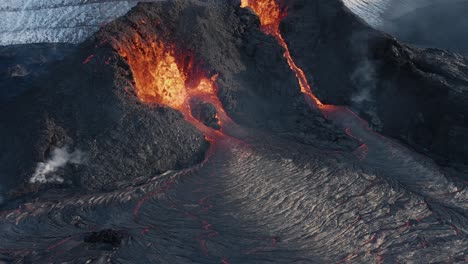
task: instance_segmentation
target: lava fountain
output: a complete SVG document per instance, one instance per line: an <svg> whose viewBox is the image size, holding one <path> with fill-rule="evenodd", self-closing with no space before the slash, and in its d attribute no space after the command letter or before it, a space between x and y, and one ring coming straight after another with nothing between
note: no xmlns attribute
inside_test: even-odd
<svg viewBox="0 0 468 264"><path fill-rule="evenodd" d="M226 113L217 95L217 87L215 83L217 75L209 76L203 68L202 63L196 61L192 52L182 50L178 48L173 44L154 37L150 40L144 39L140 34L135 33L132 39L125 39L116 43L118 53L126 60L132 72L135 83L135 94L143 103L162 105L178 110L184 115L184 118L204 133L206 137L211 137L215 133L219 134L221 133L207 126L193 116L192 111L192 104L194 101L199 102L206 102L212 104L216 109L216 118L219 125L232 122Z"/></svg>
<svg viewBox="0 0 468 264"><path fill-rule="evenodd" d="M250 8L256 13L260 20L261 25L261 29L265 34L273 36L283 48L285 51L283 55L287 61L288 65L295 74L298 80L301 90L310 106L314 108L319 108L324 107L322 103L313 93L310 85L303 70L296 64L291 55L289 48L280 31L280 23L287 15L286 10L282 9L277 2L277 0L241 0L241 8Z"/></svg>

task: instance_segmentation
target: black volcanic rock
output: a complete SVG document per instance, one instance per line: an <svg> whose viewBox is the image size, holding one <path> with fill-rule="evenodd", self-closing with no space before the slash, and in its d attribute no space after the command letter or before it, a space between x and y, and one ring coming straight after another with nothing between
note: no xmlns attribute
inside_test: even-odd
<svg viewBox="0 0 468 264"><path fill-rule="evenodd" d="M61 43L54 44L42 43L37 44L4 46L0 46L0 103L3 103L15 96L19 95L31 86L35 79L41 75L46 73L49 67L68 56L76 49L76 45Z"/></svg>
<svg viewBox="0 0 468 264"><path fill-rule="evenodd" d="M197 2L179 0L170 2L141 3L125 16L107 25L87 41L65 60L51 66L43 76L35 81L28 92L1 106L0 120L1 132L0 174L5 190L12 190L9 195L15 197L42 189L42 185L30 184L29 180L40 163L49 160L58 147L83 153L83 158L81 162L67 164L49 175L62 180L56 187L70 186L93 192L114 190L122 182L156 175L167 170L178 169L192 165L202 160L208 145L202 134L184 120L180 113L172 109L144 104L134 95L134 85L131 71L126 62L116 51L117 44L133 40L134 34L140 34L144 40L156 36L176 44L179 49L190 51L209 72L219 74L217 81L219 96L230 116L238 123L273 132L278 135L296 140L303 143L334 149L352 151L358 144L324 119L318 112L310 110L303 98L296 79L283 57L281 48L274 38L264 35L258 28L258 19L250 10L240 8L238 4L221 1L208 5Z"/></svg>
<svg viewBox="0 0 468 264"><path fill-rule="evenodd" d="M321 112L342 127L336 128L316 111L307 106L275 40L259 32L257 19L249 11L219 0L174 0L139 5L126 16L106 26L97 34L79 47L78 51L36 82L36 87L2 107L0 117L1 146L0 162L3 180L17 177L9 186L28 180L38 163L59 154L71 162L56 171L54 176L64 178L53 187L73 186L41 192L32 199L28 194L14 210L0 211L0 259L7 262L44 263L279 263L428 263L463 262L468 246L467 233L468 191L463 180L448 177L433 161L394 141L374 133L355 115L343 107L324 107ZM181 114L168 108L141 103L135 96L132 73L124 59L115 51L116 44L138 44L136 52L155 35L174 44L185 57L177 59L191 63L194 56L208 78L219 74L216 82L220 97L228 112L239 125L228 126L225 133L216 133L205 161L187 169L178 169L198 162L203 158L207 145L202 134L182 119ZM319 43L327 38L299 38L298 44L315 40L332 62L319 61L338 87L326 86L327 80L321 79L323 87L315 85L322 97L350 103L351 87L341 77L352 71L350 84L372 85L372 78L380 77L379 71L366 72L372 60L349 72L348 65L339 63L348 50L340 35L333 32L342 19L349 19L341 32L346 40L351 24L365 26L353 16L347 17L338 0L314 1L306 0L289 9L291 17L308 6L320 7L317 13L302 13L302 22L292 25L300 27L324 15L317 27L334 38L329 51ZM379 50L389 63L404 47L384 36ZM378 124L377 113L371 111L372 102L365 102L367 118L374 117L374 125ZM453 70L430 64L424 66L435 72ZM208 118L214 114L209 105L201 107ZM283 31L298 34L286 22ZM301 62L310 66L314 61L304 61L300 55L293 53ZM394 53L387 53L389 43L396 47ZM24 190L39 189L36 185L27 184ZM410 71L408 79L421 84ZM357 150L353 136L363 143ZM342 50L333 50L333 45L343 45ZM19 168L29 172L22 174L15 172ZM148 179L154 173L171 170ZM300 32L313 32L305 26Z"/></svg>
<svg viewBox="0 0 468 264"><path fill-rule="evenodd" d="M220 98L229 115L240 124L264 130L300 142L330 149L353 151L357 144L305 103L296 79L282 55L283 51L275 39L259 31L259 21L253 13L239 7L237 1L205 3L178 0L169 2L141 3L127 15L107 25L64 61L52 65L42 77L35 81L30 91L2 106L0 121L2 137L0 145L4 151L0 156L3 184L7 190L19 184L25 186L15 192L20 194L38 188L27 183L38 163L46 161L57 147L84 152L85 160L78 164L69 164L55 173L65 181L61 185L82 187L87 190L112 190L121 181L155 175L166 170L187 167L201 160L207 147L202 134L184 120L181 114L171 109L143 104L133 94L132 74L127 64L115 50L118 42L138 34L144 39L156 35L176 44L178 48L190 51L211 74L220 74L217 83ZM314 92L327 103L350 105L384 134L400 139L422 151L447 160L465 161L467 140L466 125L466 58L437 50L421 50L408 47L383 34L372 29L347 10L340 1L310 2L289 0L289 16L281 26L293 56L312 81Z"/></svg>
<svg viewBox="0 0 468 264"><path fill-rule="evenodd" d="M209 127L219 130L222 127L220 127L218 118L216 117L217 113L216 109L212 104L203 102L192 102L192 115L199 120L204 124Z"/></svg>
<svg viewBox="0 0 468 264"><path fill-rule="evenodd" d="M468 15L468 3L465 1L459 1L454 3L449 3L443 2L420 8L396 17L384 23L382 27L385 31L393 35L401 41L423 47L428 47L444 49L468 55Z"/></svg>
<svg viewBox="0 0 468 264"><path fill-rule="evenodd" d="M248 9L240 8L240 1L213 1L206 4L197 1L177 0L154 3L140 3L125 17L112 22L95 35L98 40L108 39L112 42L121 39L131 39L136 31L144 40L156 35L178 45L179 48L193 52L194 56L201 61L206 69L219 75L216 82L219 89L218 95L229 115L239 124L264 130L308 144L349 151L358 146L356 142L348 137L344 133L322 118L320 112L311 110L305 102L296 78L283 56L283 51L274 38L266 35L260 31L258 18Z"/></svg>
<svg viewBox="0 0 468 264"><path fill-rule="evenodd" d="M324 102L339 105L348 105L366 119L379 131L386 135L403 141L422 152L429 154L440 162L445 163L450 160L468 164L468 78L468 59L463 56L440 50L414 48L400 43L391 37L371 28L353 14L340 1L312 1L298 0L290 2L288 16L282 25L282 30L289 45L293 56L309 77L313 81L316 93Z"/></svg>
<svg viewBox="0 0 468 264"><path fill-rule="evenodd" d="M120 245L125 235L122 232L110 229L106 229L97 232L93 232L89 234L87 234L84 238L84 242L89 243L101 243L108 244L114 247L116 247Z"/></svg>
<svg viewBox="0 0 468 264"><path fill-rule="evenodd" d="M8 103L1 106L0 123L0 147L3 151L0 155L0 166L1 184L8 190L20 184L24 187L14 190L15 196L36 189L28 183L39 162L47 162L55 148L67 147L71 151L80 150L84 156L83 161L76 165L70 164L54 173L64 179L64 184L78 186L85 190L112 190L117 181L126 181L140 177L150 177L167 170L186 167L201 161L208 146L202 134L184 120L181 114L174 110L141 103L131 91L131 74L126 64L111 48L97 47L97 43L88 42L82 45L77 52L67 59L50 68L48 73L34 83L32 89Z"/></svg>

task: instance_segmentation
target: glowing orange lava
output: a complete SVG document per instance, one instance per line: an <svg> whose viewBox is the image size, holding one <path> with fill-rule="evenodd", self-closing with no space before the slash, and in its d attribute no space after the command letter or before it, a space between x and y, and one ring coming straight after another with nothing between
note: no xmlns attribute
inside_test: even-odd
<svg viewBox="0 0 468 264"><path fill-rule="evenodd" d="M291 69L295 74L298 80L302 92L306 97L306 99L311 99L307 102L313 107L324 107L321 102L313 93L310 85L303 70L297 66L290 53L289 48L280 31L280 23L287 15L285 11L281 9L276 0L241 0L241 7L244 8L248 7L254 11L260 19L261 27L263 32L276 38L278 42L285 50L284 55Z"/></svg>
<svg viewBox="0 0 468 264"><path fill-rule="evenodd" d="M213 104L218 112L219 120L230 121L222 106L217 95L217 90L214 83L218 75L215 75L210 78L205 77L194 61L193 56L188 53L182 54L175 46L157 39L149 41L142 38L139 34L135 34L132 40L123 40L117 44L117 49L120 55L126 60L130 67L134 77L136 94L139 99L146 103L153 103L167 106L182 112L185 118L204 133L210 130L199 121L192 116L190 103L192 99L198 99Z"/></svg>

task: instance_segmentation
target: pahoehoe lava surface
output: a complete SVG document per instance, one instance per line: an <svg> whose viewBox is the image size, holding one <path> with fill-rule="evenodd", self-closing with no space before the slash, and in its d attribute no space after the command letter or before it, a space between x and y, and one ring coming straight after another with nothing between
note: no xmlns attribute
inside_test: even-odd
<svg viewBox="0 0 468 264"><path fill-rule="evenodd" d="M108 24L85 42L36 69L33 63L17 64L31 67L33 74L20 94L10 95L0 110L0 152L1 194L6 199L0 214L0 261L17 263L296 263L466 263L468 228L466 174L463 170L466 133L466 58L439 50L421 50L404 45L366 26L338 1L284 1L289 13L281 27L292 56L305 71L321 100L349 106L370 121L370 126L346 107L328 105L321 110L309 108L275 38L261 33L259 19L248 9L240 8L240 1L217 1L176 0L156 3L140 3L125 16ZM122 45L145 45L139 40L149 40L153 36L178 45L178 49L191 51L186 59L197 58L211 75L217 76L218 95L227 113L237 123L229 126L217 122L216 106L201 102L191 111L208 126L221 129L208 137L200 132L177 111L163 106L144 103L138 99L132 68L117 50ZM63 166L54 173L65 180L61 183L41 184L28 182L38 163L49 159L56 148L66 148L83 152L83 161ZM378 83L370 94L376 99L358 104L351 99L368 80L363 81L353 68L359 68L363 54L370 65L376 65L373 76ZM419 130L415 131L415 121L390 116L390 103L412 116L420 116ZM442 105L438 112L430 111L417 95L430 99L439 92L446 97L432 99ZM351 38L367 45L356 50L346 45ZM402 98L387 97L389 103L379 108L385 93L397 93ZM442 120L449 129L432 133ZM14 62L4 67L18 70ZM396 65L407 70L394 71ZM388 139L371 129L380 130Z"/></svg>
<svg viewBox="0 0 468 264"><path fill-rule="evenodd" d="M231 138L224 138L212 147L214 154L203 166L178 172L169 172L136 187L127 187L117 192L70 199L57 203L39 204L2 215L4 235L5 256L20 257L36 262L86 261L90 259L100 263L110 259L115 262L170 263L271 263L325 263L345 261L360 262L401 262L414 261L420 263L448 261L462 262L467 245L464 219L456 220L457 215L447 210L429 207L423 198L400 187L396 181L388 181L376 172L366 170L349 162L350 154L331 153L280 139L261 136L244 142ZM90 246L83 239L89 232L109 228L120 230L125 234L121 246L98 250Z"/></svg>

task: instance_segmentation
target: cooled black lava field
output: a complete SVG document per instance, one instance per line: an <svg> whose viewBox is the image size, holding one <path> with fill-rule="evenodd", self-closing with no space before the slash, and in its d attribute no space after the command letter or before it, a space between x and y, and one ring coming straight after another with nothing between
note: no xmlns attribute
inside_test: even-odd
<svg viewBox="0 0 468 264"><path fill-rule="evenodd" d="M371 27L353 13L339 0L172 0L139 3L125 15L101 26L97 32L80 44L46 43L0 46L0 263L338 263L468 263L468 57L440 49L413 47Z"/></svg>

